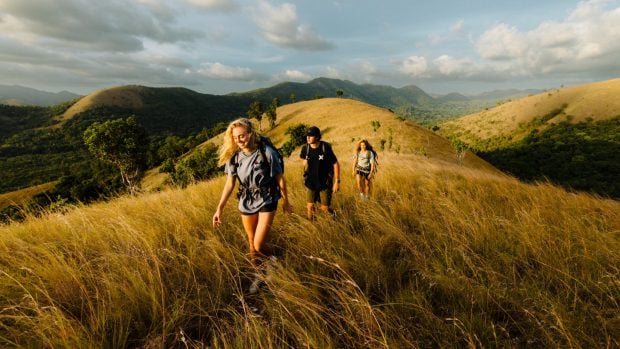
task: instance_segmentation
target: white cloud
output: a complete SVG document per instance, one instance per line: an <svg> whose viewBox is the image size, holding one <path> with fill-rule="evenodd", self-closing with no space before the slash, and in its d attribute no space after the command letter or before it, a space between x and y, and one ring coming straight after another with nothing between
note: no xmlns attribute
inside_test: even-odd
<svg viewBox="0 0 620 349"><path fill-rule="evenodd" d="M322 73L319 75L324 76L330 78L338 79L342 79L342 75L340 71L336 68L331 66L326 66L328 67L323 68Z"/></svg>
<svg viewBox="0 0 620 349"><path fill-rule="evenodd" d="M158 42L188 42L196 39L202 35L195 31L175 28L174 23L176 19L174 11L153 2L99 1L91 2L64 0L42 0L35 2L16 0L1 0L0 5L0 13L4 12L4 19L0 24L1 32L19 32L17 39L27 38L29 42L35 43L40 46L48 46L53 49L59 48L80 50L87 49L96 49L117 52L139 51L143 49L142 38L148 38Z"/></svg>
<svg viewBox="0 0 620 349"><path fill-rule="evenodd" d="M260 0L259 9L256 18L257 24L263 32L264 37L270 42L279 46L301 50L307 50L311 51L320 50L327 50L333 48L332 44L314 32L312 28L308 25L299 23L297 16L295 4L285 3L279 6L274 6L264 0Z"/></svg>
<svg viewBox="0 0 620 349"><path fill-rule="evenodd" d="M240 67L233 67L224 65L218 62L214 63L203 63L200 69L197 70L197 73L202 76L213 79L226 80L254 81L260 77L252 69Z"/></svg>
<svg viewBox="0 0 620 349"><path fill-rule="evenodd" d="M465 20L461 19L451 25L450 31L454 33L461 33L464 29L464 21Z"/></svg>
<svg viewBox="0 0 620 349"><path fill-rule="evenodd" d="M610 1L592 0L581 2L563 21L546 21L530 31L519 31L516 27L501 23L484 32L476 43L476 47L481 58L489 60L487 64L491 70L509 72L513 75L530 76L541 73L546 74L569 71L578 72L609 70L610 64L619 66L611 62L620 60L620 8L605 10L605 6ZM497 64L502 60L509 62L509 67L504 64Z"/></svg>
<svg viewBox="0 0 620 349"><path fill-rule="evenodd" d="M428 70L428 65L425 57L418 56L410 56L403 61L400 66L399 70L403 73L410 76L415 77L422 76L426 74Z"/></svg>
<svg viewBox="0 0 620 349"><path fill-rule="evenodd" d="M234 1L230 0L186 0L188 4L189 4L198 8L210 10L223 10L225 11L237 9L238 5Z"/></svg>
<svg viewBox="0 0 620 349"><path fill-rule="evenodd" d="M287 70L280 74L280 80L291 81L307 81L313 78L309 75L301 71L297 70Z"/></svg>
<svg viewBox="0 0 620 349"><path fill-rule="evenodd" d="M470 60L466 58L455 58L448 55L443 55L432 61L437 68L441 74L449 76L471 76L476 73L477 68L474 63Z"/></svg>
<svg viewBox="0 0 620 349"><path fill-rule="evenodd" d="M493 60L515 59L523 56L528 47L528 43L524 34L519 32L517 28L501 23L482 34L477 44L477 49L482 58Z"/></svg>

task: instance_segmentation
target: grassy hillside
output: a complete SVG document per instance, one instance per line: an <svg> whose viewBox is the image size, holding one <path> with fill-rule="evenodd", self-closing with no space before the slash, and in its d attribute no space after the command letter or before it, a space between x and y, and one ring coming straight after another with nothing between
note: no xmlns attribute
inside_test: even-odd
<svg viewBox="0 0 620 349"><path fill-rule="evenodd" d="M149 131L152 143L152 167L162 162L156 155L168 135L184 138L195 136L204 129L246 114L251 103L257 100L262 102L264 109L277 97L281 103L291 103L291 95L295 95L295 101L312 100L318 97L333 97L340 89L344 96L376 105L391 108L401 115L427 124L435 122L439 118L461 114L479 104L468 101L439 103L419 88L412 86L399 88L375 85L358 85L348 81L333 79L319 78L303 84L285 83L268 88L222 96L204 94L183 88L155 88L135 85L110 87L97 91L78 100L47 108L0 106L0 171L6 174L8 180L0 183L0 192L15 190L58 179L65 174L74 172L74 168L86 168L90 166L85 159L81 133L94 122L99 122L133 115L137 121ZM21 169L29 175L19 175L15 169Z"/></svg>
<svg viewBox="0 0 620 349"><path fill-rule="evenodd" d="M381 140L385 141L383 152L392 153L418 154L429 158L453 163L457 162L455 150L447 140L410 121L404 120L388 110L357 101L334 98L329 98L320 100L303 102L284 106L278 109L278 121L277 126L274 130L267 132L277 146L287 139L284 133L288 127L301 123L320 126L322 133L323 139L331 143L337 153L343 158L352 157L356 141L367 139L379 152L380 158L382 153L380 148ZM493 172L493 167L471 154L462 161L464 166L486 169ZM379 121L380 127L374 130L371 121Z"/></svg>
<svg viewBox="0 0 620 349"><path fill-rule="evenodd" d="M502 147L518 142L535 130L539 132L547 128L564 121L574 124L581 122L609 120L620 115L620 99L616 97L620 92L620 78L605 81L552 90L502 104L497 107L440 124L440 132L445 135L453 135L478 148L486 150Z"/></svg>
<svg viewBox="0 0 620 349"><path fill-rule="evenodd" d="M444 123L438 131L446 137L455 137L464 142L480 156L502 170L528 181L547 179L571 189L583 190L620 199L620 103L620 99L616 98L620 91L620 79L606 81L550 91L504 104L489 110Z"/></svg>
<svg viewBox="0 0 620 349"><path fill-rule="evenodd" d="M30 199L34 196L42 192L44 192L53 188L55 184L54 182L50 182L44 184L33 186L20 190L7 193L0 194L0 208L3 208L12 205L19 207L22 207L27 204Z"/></svg>
<svg viewBox="0 0 620 349"><path fill-rule="evenodd" d="M337 156L342 160L347 160L354 156L354 148L359 140L366 139L378 150L380 161L383 156L391 153L410 154L417 154L427 158L454 164L459 163L467 167L484 169L498 172L492 166L471 153L467 153L462 162L457 161L456 152L450 142L428 130L398 116L388 110L355 100L340 98L323 98L314 100L295 103L282 106L277 109L277 122L274 128L270 129L265 119L262 124L262 132L268 136L277 147L281 147L291 137L285 134L288 128L301 124L316 125L321 128L323 139L332 144ZM169 176L159 173L156 169L148 172L141 186L147 189L161 188L169 180ZM221 134L204 143L220 145L222 141ZM372 125L372 121L378 121L380 125L375 131ZM195 148L196 152L204 149L205 144ZM298 158L299 148L290 157ZM183 155L184 159L194 153L193 151ZM349 172L350 168L346 167L344 171ZM382 140L385 144L381 150Z"/></svg>
<svg viewBox="0 0 620 349"><path fill-rule="evenodd" d="M305 205L300 163L288 158L286 166L291 199L296 211L293 215L277 214L271 242L279 248L279 259L266 271L266 287L254 298L244 294L252 273L246 253L246 241L233 200L226 206L223 225L214 231L210 223L223 183L223 177L188 187L57 212L19 224L0 227L0 309L0 345L14 347L129 347L238 348L311 347L315 348L496 347L618 347L620 335L620 203L580 194L575 195L548 184L528 185L486 170L461 166L415 154L383 154L372 201L360 201L355 194L353 178L343 175L342 192L335 195L336 220L321 216L314 224L303 218ZM348 137L332 126L327 134L341 150L349 148ZM259 306L263 315L257 318L248 307ZM343 167L348 168L351 160L342 155Z"/></svg>

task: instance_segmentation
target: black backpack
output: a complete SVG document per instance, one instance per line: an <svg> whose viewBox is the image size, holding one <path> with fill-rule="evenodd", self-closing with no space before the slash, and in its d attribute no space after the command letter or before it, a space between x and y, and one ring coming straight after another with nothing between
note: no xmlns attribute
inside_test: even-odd
<svg viewBox="0 0 620 349"><path fill-rule="evenodd" d="M262 160L266 160L267 158L265 153L266 149L266 146L268 146L275 150L277 155L277 160L279 163L281 167L282 171L283 174L284 172L284 158L280 150L274 146L270 139L268 137L264 136L260 136L259 141L259 150L261 157L262 155ZM268 161L262 161L266 163Z"/></svg>

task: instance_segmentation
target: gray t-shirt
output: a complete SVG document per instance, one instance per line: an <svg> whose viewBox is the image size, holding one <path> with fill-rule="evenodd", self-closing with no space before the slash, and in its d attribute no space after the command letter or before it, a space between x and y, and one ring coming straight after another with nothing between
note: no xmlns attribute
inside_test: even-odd
<svg viewBox="0 0 620 349"><path fill-rule="evenodd" d="M253 214L259 211L263 206L275 203L280 197L279 189L278 191L275 175L283 173L282 168L278 160L278 156L275 150L269 146L265 146L265 160L258 148L255 151L248 155L240 151L229 160L226 165L224 171L230 176L237 176L241 185L239 193L239 203L238 208L241 213L249 214ZM236 169L233 163L236 157L237 164ZM267 160L267 164L263 163Z"/></svg>
<svg viewBox="0 0 620 349"><path fill-rule="evenodd" d="M374 161L374 155L372 151L366 150L368 151L360 151L357 155L356 153L357 163L356 165L357 169L365 171L370 171L371 165Z"/></svg>

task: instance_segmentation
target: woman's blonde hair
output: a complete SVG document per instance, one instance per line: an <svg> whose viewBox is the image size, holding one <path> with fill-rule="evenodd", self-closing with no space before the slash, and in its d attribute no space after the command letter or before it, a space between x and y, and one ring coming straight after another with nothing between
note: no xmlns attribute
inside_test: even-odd
<svg viewBox="0 0 620 349"><path fill-rule="evenodd" d="M239 119L232 121L228 126L225 132L223 145L220 148L218 165L221 166L225 165L233 156L239 149L239 148L233 138L232 132L234 128L239 127L244 127L250 138L249 143L250 148L252 149L256 148L258 144L259 134L255 131L252 123L249 119L245 118L239 118Z"/></svg>
<svg viewBox="0 0 620 349"><path fill-rule="evenodd" d="M361 150L361 145L363 142L366 146L366 150L371 151L373 150L373 148L370 144L366 139L361 139L357 144L355 150L356 153L359 153Z"/></svg>

